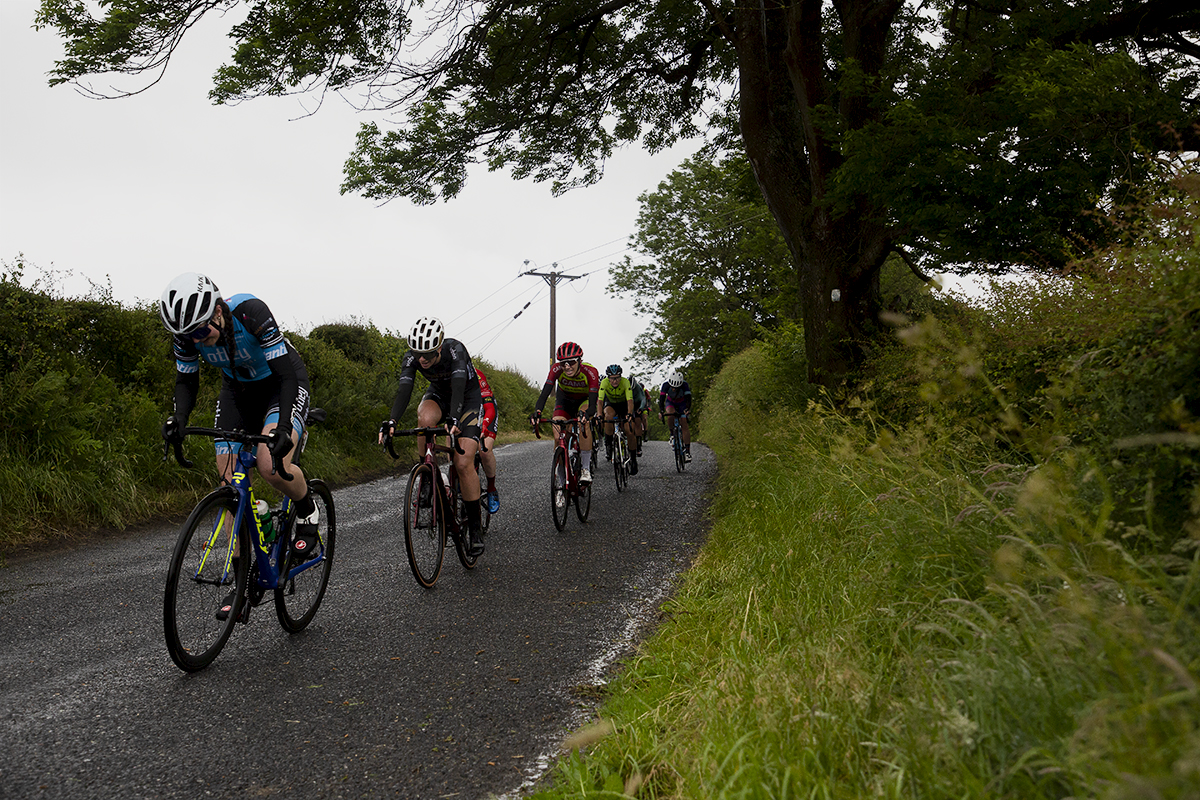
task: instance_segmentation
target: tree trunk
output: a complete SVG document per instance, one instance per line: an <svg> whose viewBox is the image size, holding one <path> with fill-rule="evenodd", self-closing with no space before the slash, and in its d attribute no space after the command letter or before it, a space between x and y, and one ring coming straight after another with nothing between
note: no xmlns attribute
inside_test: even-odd
<svg viewBox="0 0 1200 800"><path fill-rule="evenodd" d="M740 84L740 126L747 153L760 187L788 245L799 274L800 298L810 382L833 390L863 361L863 343L877 334L880 306L879 273L893 243L879 211L865 205L833 214L827 203L827 189L842 158L814 117L813 110L829 102L820 0L765 0L757 5L742 5L735 22ZM859 22L856 31L846 33L863 67L878 70L882 66L885 38L896 4L847 1L843 12ZM861 126L874 113L862 98L840 96L836 102L843 121Z"/></svg>

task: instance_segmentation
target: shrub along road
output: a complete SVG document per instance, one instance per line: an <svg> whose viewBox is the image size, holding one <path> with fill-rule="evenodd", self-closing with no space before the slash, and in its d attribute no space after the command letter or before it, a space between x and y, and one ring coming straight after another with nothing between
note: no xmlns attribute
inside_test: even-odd
<svg viewBox="0 0 1200 800"><path fill-rule="evenodd" d="M647 443L640 474L618 495L610 467L600 458L589 521L581 525L572 512L565 532L555 531L548 506L549 442L511 444L497 450L502 505L477 568L467 573L449 549L437 588L423 591L409 573L395 500L404 489L405 474L334 492L339 517L336 559L325 601L309 629L291 637L278 626L270 596L235 633L214 664L198 674L184 674L169 660L162 634L162 592L177 525L14 560L0 574L0 783L5 797L344 797L471 798L520 793L543 769L565 735L586 719L606 669L646 632L675 575L686 568L706 530L705 510L715 477L715 459L699 444L687 474L677 474L666 442Z"/></svg>

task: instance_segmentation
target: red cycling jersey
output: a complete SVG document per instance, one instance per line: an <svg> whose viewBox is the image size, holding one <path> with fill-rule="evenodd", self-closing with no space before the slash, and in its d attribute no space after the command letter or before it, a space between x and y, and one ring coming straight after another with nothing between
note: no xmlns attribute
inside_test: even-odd
<svg viewBox="0 0 1200 800"><path fill-rule="evenodd" d="M483 420L480 426L485 433L490 433L491 438L495 438L496 430L494 426L498 413L494 396L486 377L477 367L475 371L478 378L483 404Z"/></svg>

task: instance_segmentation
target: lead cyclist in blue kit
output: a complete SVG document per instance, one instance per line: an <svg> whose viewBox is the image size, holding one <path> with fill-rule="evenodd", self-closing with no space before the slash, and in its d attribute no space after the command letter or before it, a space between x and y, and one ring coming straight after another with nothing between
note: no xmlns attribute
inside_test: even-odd
<svg viewBox="0 0 1200 800"><path fill-rule="evenodd" d="M284 337L265 302L250 294L239 294L223 300L215 284L203 274L188 272L173 279L162 293L159 309L163 324L172 335L176 369L173 413L162 426L162 435L168 443L181 442L199 390L200 359L222 369L222 382L216 407L214 428L225 430L261 431L271 442L257 447L256 468L269 485L295 502L297 510L295 549L304 550L316 546L315 504L301 468L293 462L288 465L291 481L274 472L272 456L282 459L295 449L302 434L310 402L309 379L304 363L292 344ZM231 482L239 445L216 439L216 467L223 482ZM232 592L218 613L228 615L233 597Z"/></svg>

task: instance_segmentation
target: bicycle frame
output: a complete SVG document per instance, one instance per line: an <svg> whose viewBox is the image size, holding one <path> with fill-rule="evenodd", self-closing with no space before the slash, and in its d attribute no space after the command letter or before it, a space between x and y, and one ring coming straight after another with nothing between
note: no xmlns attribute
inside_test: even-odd
<svg viewBox="0 0 1200 800"><path fill-rule="evenodd" d="M288 568L286 558L290 532L294 523L295 515L294 502L285 496L282 506L282 523L273 540L268 542L260 520L254 510L256 500L249 471L256 466L255 450L242 448L237 453L236 467L229 485L238 495L237 509L233 523L237 538L248 535L257 568L249 572L255 583L250 588L265 591L280 588L297 575L319 564L323 557L323 552L319 550L320 556ZM184 435L200 435L255 445L266 442L266 437L204 428L184 428ZM223 578L229 580L236 540L231 538L225 558ZM223 513L213 531L210 542L215 542L224 524ZM292 479L283 464L276 459L275 469L287 479ZM182 457L181 449L177 446L176 457L184 467L190 468L193 464ZM298 449L303 450L303 440Z"/></svg>
<svg viewBox="0 0 1200 800"><path fill-rule="evenodd" d="M572 497L579 495L579 481L572 465L570 455L572 450L579 451L579 434L578 427L581 420L577 417L566 419L556 419L544 420L556 427L556 436L555 449L563 453L566 470L566 477L568 494ZM532 427L537 438L541 438L540 421ZM595 442L593 442L593 454L595 451Z"/></svg>
<svg viewBox="0 0 1200 800"><path fill-rule="evenodd" d="M466 541L466 528L453 510L455 506L455 499L460 489L459 484L460 480L453 459L454 454L465 454L458 442L458 437L452 436L443 428L413 428L415 429L397 430L384 441L391 458L399 460L399 456L394 449L392 436L425 436L425 450L419 461L430 466L434 476L434 482L440 503L434 505L433 514L435 524L439 514L445 517L447 529L457 546L461 547ZM437 453L444 453L451 457L448 472L448 481L442 476L436 456ZM436 436L449 436L450 445L436 443Z"/></svg>

